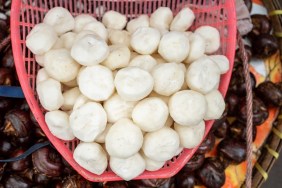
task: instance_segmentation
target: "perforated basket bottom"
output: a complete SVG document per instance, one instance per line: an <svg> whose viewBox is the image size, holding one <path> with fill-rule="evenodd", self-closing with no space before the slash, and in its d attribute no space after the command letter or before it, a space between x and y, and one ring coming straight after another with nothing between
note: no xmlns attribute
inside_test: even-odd
<svg viewBox="0 0 282 188"><path fill-rule="evenodd" d="M127 0L114 0L110 1L104 0L54 0L50 1L44 0L18 0L13 2L11 13L11 31L14 57L18 76L26 98L35 117L43 130L49 139L61 154L77 172L90 181L109 181L120 180L120 178L109 169L99 176L88 171L79 166L73 159L72 152L78 143L78 139L71 142L65 142L54 137L50 132L44 120L44 111L40 107L35 90L36 86L36 74L40 67L36 63L34 57L30 51L26 48L25 43L26 37L34 25L42 21L46 12L53 7L60 6L67 8L74 16L82 13L87 13L93 15L100 21L103 10L115 10L125 15L130 19L134 18L141 14L150 14L160 6L170 7L175 14L182 8L188 6L195 12L196 20L191 29L192 30L202 25L209 25L218 28L221 38L221 46L217 53L226 55L230 61L230 70L226 74L222 75L219 90L224 96L227 90L232 70L235 50L236 26L236 18L235 13L234 0L139 0L135 1ZM170 177L177 173L192 156L197 148L192 150L186 149L178 156L167 162L162 169L154 172L150 172L146 171L135 179L165 178ZM213 122L209 120L206 124L206 128L205 137L209 131Z"/></svg>

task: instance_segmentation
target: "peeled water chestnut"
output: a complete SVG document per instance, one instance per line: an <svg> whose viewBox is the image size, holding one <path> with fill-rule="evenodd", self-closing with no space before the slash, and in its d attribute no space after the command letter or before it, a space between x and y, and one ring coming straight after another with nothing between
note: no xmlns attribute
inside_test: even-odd
<svg viewBox="0 0 282 188"><path fill-rule="evenodd" d="M207 187L212 188L221 188L225 181L225 176L224 167L222 163L219 159L210 157L208 158L206 158L204 163L201 168L196 171L196 173L201 182Z"/></svg>

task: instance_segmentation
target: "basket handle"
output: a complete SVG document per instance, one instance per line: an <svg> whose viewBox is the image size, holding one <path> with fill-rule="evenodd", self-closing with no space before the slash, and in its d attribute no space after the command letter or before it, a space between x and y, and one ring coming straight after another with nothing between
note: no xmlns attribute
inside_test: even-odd
<svg viewBox="0 0 282 188"><path fill-rule="evenodd" d="M238 31L237 33L237 40L239 48L241 58L243 62L243 66L244 74L246 85L246 94L247 114L247 123L246 121L247 128L247 132L246 136L247 146L246 151L247 149L247 166L246 181L246 186L247 188L251 188L252 186L252 164L253 166L252 159L252 150L253 134L252 136L253 128L253 114L252 110L253 102L253 96L252 91L250 74L248 61L249 61L245 48L243 40Z"/></svg>

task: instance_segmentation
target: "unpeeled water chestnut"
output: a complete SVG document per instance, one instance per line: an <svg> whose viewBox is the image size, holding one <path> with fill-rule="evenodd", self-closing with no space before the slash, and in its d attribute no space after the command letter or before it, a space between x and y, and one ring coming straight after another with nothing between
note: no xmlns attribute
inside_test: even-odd
<svg viewBox="0 0 282 188"><path fill-rule="evenodd" d="M203 154L194 154L192 158L185 164L181 171L188 173L192 172L201 167L204 162L205 158L205 155Z"/></svg>
<svg viewBox="0 0 282 188"><path fill-rule="evenodd" d="M21 172L27 169L31 166L31 161L30 156L27 156L26 158L19 160L11 162L9 162L7 167L11 170L15 172ZM13 157L17 157L23 154L24 152L24 150L23 149L19 149L15 151L10 155L11 159Z"/></svg>
<svg viewBox="0 0 282 188"><path fill-rule="evenodd" d="M47 175L42 174L34 173L34 177L33 178L35 183L42 184L46 184L44 185L48 184L51 179L52 178L45 176Z"/></svg>
<svg viewBox="0 0 282 188"><path fill-rule="evenodd" d="M199 154L204 154L210 151L214 147L215 141L215 137L213 133L211 131L200 145L198 148L196 153Z"/></svg>
<svg viewBox="0 0 282 188"><path fill-rule="evenodd" d="M234 66L242 66L243 61L242 56L242 55L239 49L237 51L236 49L236 54L235 58L237 61L236 65ZM249 63L252 57L252 50L251 46L245 44L244 47L247 55L247 59Z"/></svg>
<svg viewBox="0 0 282 188"><path fill-rule="evenodd" d="M0 97L0 112L5 112L5 113L9 110L13 108L14 103L12 99L10 98L8 98Z"/></svg>
<svg viewBox="0 0 282 188"><path fill-rule="evenodd" d="M0 68L0 85L5 85L9 86L13 85L14 81L14 74L12 70L7 68L2 68L4 67Z"/></svg>
<svg viewBox="0 0 282 188"><path fill-rule="evenodd" d="M5 187L6 188L30 188L32 186L32 182L26 178L22 177L18 175L13 174L9 176L5 179L4 183Z"/></svg>
<svg viewBox="0 0 282 188"><path fill-rule="evenodd" d="M61 176L64 167L62 163L61 157L55 150L50 147L45 147L35 151L32 155L32 160L35 171L40 174L40 173L45 175L49 177L56 177Z"/></svg>
<svg viewBox="0 0 282 188"><path fill-rule="evenodd" d="M7 36L7 32L8 28L6 21L0 19L0 41L1 41Z"/></svg>
<svg viewBox="0 0 282 188"><path fill-rule="evenodd" d="M93 186L91 182L87 181L80 176L78 175L73 175L75 176L70 176L68 177L63 181L62 188L92 188Z"/></svg>
<svg viewBox="0 0 282 188"><path fill-rule="evenodd" d="M174 178L163 178L159 179L149 179L135 180L130 182L128 186L128 187L133 188L170 188L174 187Z"/></svg>
<svg viewBox="0 0 282 188"><path fill-rule="evenodd" d="M193 188L195 185L195 177L193 173L182 172L178 173L175 177L175 187L178 188Z"/></svg>
<svg viewBox="0 0 282 188"><path fill-rule="evenodd" d="M9 49L8 47L8 51L7 49L4 56L2 59L1 63L2 67L9 68L14 68L14 59L12 51L12 50L11 46Z"/></svg>
<svg viewBox="0 0 282 188"><path fill-rule="evenodd" d="M232 92L228 92L226 97L225 100L226 104L228 107L228 112L227 112L229 116L233 116L237 114L238 110L237 111L238 107L238 102L239 104L240 100L239 96Z"/></svg>
<svg viewBox="0 0 282 188"><path fill-rule="evenodd" d="M241 96L245 96L246 94L246 85L244 73L244 70L242 66L237 66L239 67L235 67L234 71L233 71L228 91L237 94L235 95ZM251 85L252 91L255 87L256 83L255 77L251 72L250 74L251 81Z"/></svg>
<svg viewBox="0 0 282 188"><path fill-rule="evenodd" d="M271 56L277 52L279 48L278 42L276 38L272 35L268 34L261 34L253 38L252 41L251 40L253 46L252 51L253 49L253 55L259 58L266 58Z"/></svg>
<svg viewBox="0 0 282 188"><path fill-rule="evenodd" d="M268 110L266 106L263 101L259 98L255 96L253 98L253 125L260 125L268 118L269 114ZM244 97L243 99L239 105L239 112L237 118L238 116L238 120L244 123L246 122L247 118L247 105L246 100Z"/></svg>
<svg viewBox="0 0 282 188"><path fill-rule="evenodd" d="M13 142L12 144L11 139L5 136L1 136L0 143L0 156L3 157L8 157L15 149L15 145L13 145Z"/></svg>
<svg viewBox="0 0 282 188"><path fill-rule="evenodd" d="M246 160L246 144L244 141L240 140L235 140L228 138L226 138L219 143L217 147L217 153L219 157L225 159L228 161L235 164L238 164Z"/></svg>
<svg viewBox="0 0 282 188"><path fill-rule="evenodd" d="M209 157L207 158L206 158L204 163L201 168L196 171L196 173L201 182L207 187L212 188L221 188L225 181L225 176L224 167L222 163L218 158Z"/></svg>
<svg viewBox="0 0 282 188"><path fill-rule="evenodd" d="M236 120L229 126L228 127L228 135L233 138L237 140L246 140L246 136L247 132L246 129L247 131L246 123L241 122L237 120ZM255 140L257 131L256 132L256 127L254 126L252 130L253 130L253 141Z"/></svg>
<svg viewBox="0 0 282 188"><path fill-rule="evenodd" d="M123 181L114 181L110 182L106 182L103 184L103 188L128 188L128 186L127 182Z"/></svg>
<svg viewBox="0 0 282 188"><path fill-rule="evenodd" d="M29 118L29 113L26 112L22 110L16 109L14 109L5 114L5 120L5 124L4 122L5 127L3 132L8 135L11 136L23 138L29 136L31 132L32 128L32 125Z"/></svg>
<svg viewBox="0 0 282 188"><path fill-rule="evenodd" d="M265 104L266 104L269 106L275 106L277 107L282 106L282 91L277 84L274 83L270 81L265 81L267 82L262 82L261 85L260 83L256 89L256 93L260 98L264 100Z"/></svg>
<svg viewBox="0 0 282 188"><path fill-rule="evenodd" d="M258 36L262 34L269 34L272 28L272 25L270 20L266 15L258 14L255 14L251 15L251 18L253 26L252 31L250 33L251 37L254 36Z"/></svg>
<svg viewBox="0 0 282 188"><path fill-rule="evenodd" d="M218 138L225 138L227 134L228 130L228 128L230 125L228 120L226 118L225 121L222 122L217 128L218 129L215 129L213 133L214 133L214 135Z"/></svg>
<svg viewBox="0 0 282 188"><path fill-rule="evenodd" d="M31 167L29 168L28 168L22 171L18 172L18 174L22 177L29 179L30 181L34 181L34 171L32 167Z"/></svg>

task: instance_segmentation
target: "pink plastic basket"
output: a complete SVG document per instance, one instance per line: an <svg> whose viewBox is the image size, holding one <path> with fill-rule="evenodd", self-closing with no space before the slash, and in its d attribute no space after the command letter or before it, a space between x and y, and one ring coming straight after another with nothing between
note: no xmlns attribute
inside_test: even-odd
<svg viewBox="0 0 282 188"><path fill-rule="evenodd" d="M222 75L219 89L225 97L228 86L230 80L234 57L236 40L236 17L234 0L14 0L12 4L11 15L11 30L13 50L17 72L21 85L28 103L37 121L49 139L61 154L77 172L90 181L109 181L120 180L120 178L109 169L101 175L97 175L90 172L79 166L73 159L73 150L79 142L76 140L69 142L62 141L51 134L44 120L44 113L38 101L37 95L35 91L36 85L36 74L40 67L36 63L33 55L26 47L25 43L26 37L34 25L42 21L45 13L52 7L61 6L66 8L75 15L82 13L87 13L92 15L101 20L102 7L108 10L115 10L126 15L130 19L142 14L149 14L161 6L171 7L175 15L182 7L188 6L196 13L196 21L193 26L192 30L202 25L210 25L219 29L221 36L221 47L216 54L225 54L230 61L230 69L226 74ZM197 148L190 150L186 149L178 156L167 162L163 168L154 172L150 172L146 171L135 179L166 178L173 176L181 169L194 154ZM208 121L206 124L206 136L209 131L213 121Z"/></svg>

